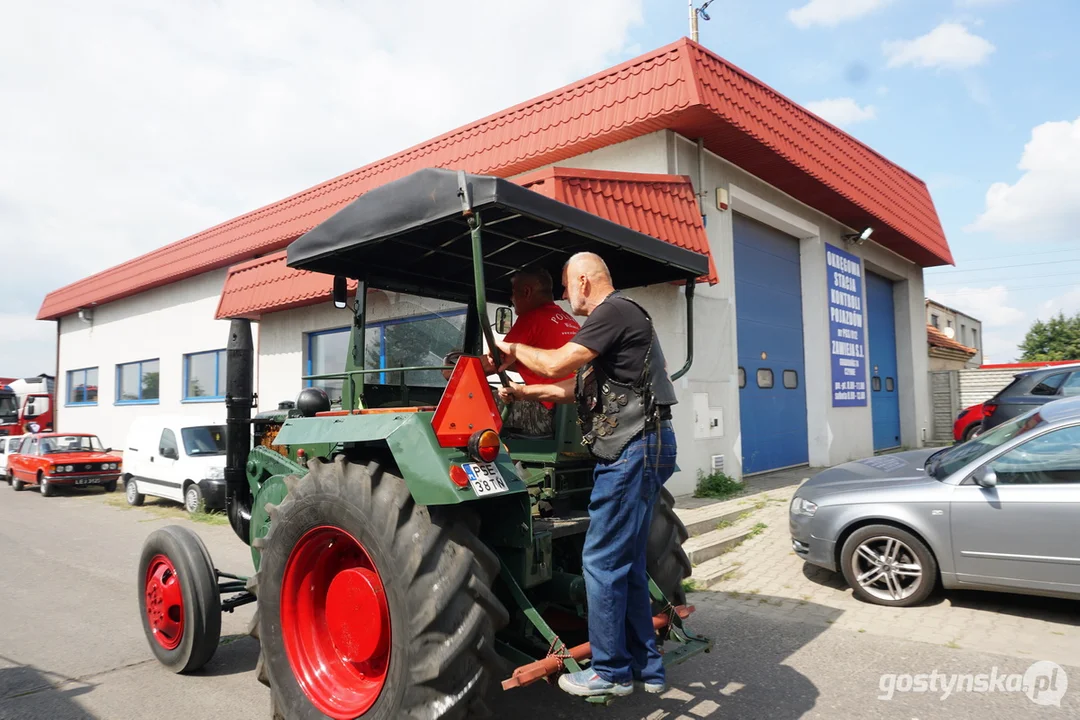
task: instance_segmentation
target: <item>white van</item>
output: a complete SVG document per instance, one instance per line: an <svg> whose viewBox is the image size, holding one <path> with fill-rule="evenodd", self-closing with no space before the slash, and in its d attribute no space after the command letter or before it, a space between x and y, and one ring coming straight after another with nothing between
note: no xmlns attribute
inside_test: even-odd
<svg viewBox="0 0 1080 720"><path fill-rule="evenodd" d="M11 485L11 478L7 471L7 460L8 456L17 452L25 435L18 435L14 436L0 436L0 480L7 480L8 484Z"/></svg>
<svg viewBox="0 0 1080 720"><path fill-rule="evenodd" d="M142 505L146 495L160 497L182 503L190 513L202 509L223 509L225 505L225 491L224 470L226 461L225 422L217 419L183 416L145 416L135 419L124 448L123 477L128 504Z"/></svg>

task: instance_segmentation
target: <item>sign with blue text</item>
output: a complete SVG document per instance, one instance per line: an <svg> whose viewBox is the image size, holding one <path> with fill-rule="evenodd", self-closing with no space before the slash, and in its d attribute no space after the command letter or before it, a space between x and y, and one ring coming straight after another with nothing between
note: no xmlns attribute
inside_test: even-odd
<svg viewBox="0 0 1080 720"><path fill-rule="evenodd" d="M860 258L826 243L826 253L829 299L828 303L832 376L832 406L837 407L867 406L867 391L865 345L865 315L862 296L863 272Z"/></svg>

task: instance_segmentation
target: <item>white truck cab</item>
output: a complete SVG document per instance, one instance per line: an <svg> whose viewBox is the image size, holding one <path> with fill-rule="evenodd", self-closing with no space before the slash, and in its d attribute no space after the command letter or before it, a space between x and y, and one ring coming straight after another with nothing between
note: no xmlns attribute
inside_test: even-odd
<svg viewBox="0 0 1080 720"><path fill-rule="evenodd" d="M184 416L145 416L137 419L131 428L124 448L123 475L127 500L131 505L142 505L147 494L182 503L188 512L225 508L224 466L226 461L225 424L224 419Z"/></svg>
<svg viewBox="0 0 1080 720"><path fill-rule="evenodd" d="M25 435L18 435L14 436L0 436L0 481L5 480L11 485L11 477L7 470L8 465L7 460L10 455L17 452Z"/></svg>

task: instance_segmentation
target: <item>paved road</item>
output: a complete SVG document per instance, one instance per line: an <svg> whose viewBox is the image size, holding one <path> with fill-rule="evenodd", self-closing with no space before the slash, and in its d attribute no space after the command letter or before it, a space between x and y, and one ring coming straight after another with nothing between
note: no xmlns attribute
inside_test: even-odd
<svg viewBox="0 0 1080 720"><path fill-rule="evenodd" d="M107 507L99 496L40 498L36 491L17 493L0 486L0 719L95 720L181 720L228 717L232 720L265 720L269 693L253 676L258 646L244 634L251 607L224 617L222 647L201 674L183 677L168 673L151 658L138 619L135 580L139 549L147 533L164 522L143 511ZM610 720L696 720L700 718L896 718L900 720L939 718L1076 718L1080 712L1080 666L1061 669L1073 683L1058 706L1038 706L1021 692L969 693L903 692L911 678L897 678L892 699L878 699L892 683L882 673L1025 673L1034 658L992 654L874 635L828 624L830 609L824 606L815 623L726 601L726 596L696 592L696 628L717 639L716 651L671 671L672 690L660 698L638 694L604 710L587 707L542 684L500 695L492 704L497 717L530 720L594 717ZM247 548L233 538L230 528L194 525L220 566L243 570L251 566Z"/></svg>

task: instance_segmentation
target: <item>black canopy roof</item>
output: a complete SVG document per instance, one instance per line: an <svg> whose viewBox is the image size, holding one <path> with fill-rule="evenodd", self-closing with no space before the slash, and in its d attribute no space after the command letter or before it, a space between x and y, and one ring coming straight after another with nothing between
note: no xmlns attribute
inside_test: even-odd
<svg viewBox="0 0 1080 720"><path fill-rule="evenodd" d="M612 272L615 287L626 288L679 280L694 280L709 273L708 256L654 238L499 178L433 168L421 170L369 191L288 245L287 264L293 268L365 280L373 287L462 301L474 295L471 242L460 183L467 187L468 207L480 215L487 295L494 302L508 302L510 293L509 275L528 264L540 264L552 274L558 295L563 263L575 252L592 251L604 258Z"/></svg>

